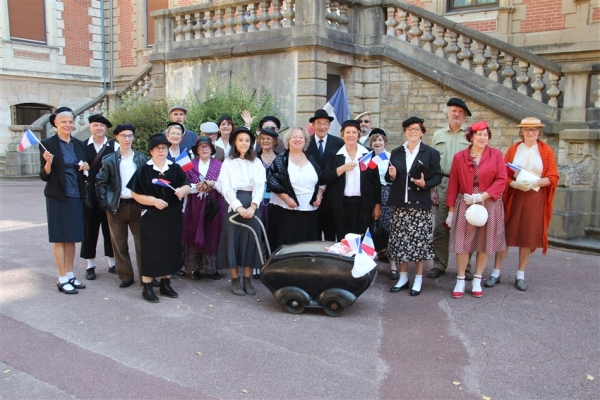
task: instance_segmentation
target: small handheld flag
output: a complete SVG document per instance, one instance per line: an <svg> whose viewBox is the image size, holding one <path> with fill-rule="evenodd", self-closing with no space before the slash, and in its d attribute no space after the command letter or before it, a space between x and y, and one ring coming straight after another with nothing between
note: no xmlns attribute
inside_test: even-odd
<svg viewBox="0 0 600 400"><path fill-rule="evenodd" d="M186 172L192 169L193 165L189 156L187 152L187 147L174 161L182 168L184 172Z"/></svg>
<svg viewBox="0 0 600 400"><path fill-rule="evenodd" d="M170 184L170 181L169 181L165 179L160 179L154 178L153 180L152 178L152 183L160 186L167 187L168 187L175 191L175 187L174 189Z"/></svg>
<svg viewBox="0 0 600 400"><path fill-rule="evenodd" d="M369 257L374 257L375 253L375 248L369 228L367 228L365 235L361 244L361 252L366 253Z"/></svg>
<svg viewBox="0 0 600 400"><path fill-rule="evenodd" d="M21 141L19 145L18 150L20 152L25 150L30 147L34 145L39 144L47 151L47 150L40 142L34 134L28 129L24 131L24 133Z"/></svg>
<svg viewBox="0 0 600 400"><path fill-rule="evenodd" d="M360 169L361 171L365 171L369 166L374 153L371 151L361 158L359 160Z"/></svg>
<svg viewBox="0 0 600 400"><path fill-rule="evenodd" d="M388 160L387 154L384 152L374 156L370 161L368 165L369 165L369 168L373 169L377 168L378 164L382 161L384 161Z"/></svg>

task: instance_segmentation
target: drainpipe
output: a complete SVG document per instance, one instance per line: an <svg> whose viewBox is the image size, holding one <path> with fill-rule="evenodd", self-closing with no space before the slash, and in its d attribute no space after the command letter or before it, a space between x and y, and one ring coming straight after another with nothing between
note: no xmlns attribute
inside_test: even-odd
<svg viewBox="0 0 600 400"><path fill-rule="evenodd" d="M114 49L113 30L114 26L113 17L113 0L109 0L110 14L110 90L114 90L114 84L113 80L114 76Z"/></svg>
<svg viewBox="0 0 600 400"><path fill-rule="evenodd" d="M103 92L106 92L107 88L106 75L107 75L106 66L106 51L105 36L106 38L105 31L105 5L104 7L105 1L103 0L101 2L101 21L102 43L101 49L102 53L102 72L103 88Z"/></svg>

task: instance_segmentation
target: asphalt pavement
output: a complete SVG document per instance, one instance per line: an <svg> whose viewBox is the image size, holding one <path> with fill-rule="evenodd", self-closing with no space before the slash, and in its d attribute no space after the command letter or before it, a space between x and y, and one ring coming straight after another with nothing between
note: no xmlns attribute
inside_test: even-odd
<svg viewBox="0 0 600 400"><path fill-rule="evenodd" d="M552 249L544 257L539 250L532 255L526 277L529 289L522 293L514 287L517 257L516 249L510 249L499 286L484 289L484 296L478 300L467 293L463 299L450 298L456 275L453 261L447 273L436 280L424 278L422 295L411 298L405 290L392 295L387 265L380 263L377 280L341 317L333 318L314 308L298 316L284 312L266 288L256 281L257 296L237 297L229 291L229 279L194 281L187 277L173 279L172 286L180 294L178 299L162 298L156 305L143 301L139 284L119 289L117 276L107 272L107 262L98 243L97 280L85 281L85 261L76 256L76 276L88 286L77 295L60 294L56 288L57 274L47 233L45 202L42 181L0 182L0 399L65 399L69 398L120 399L483 399L600 399L600 256ZM492 267L491 259L484 275L488 276ZM411 282L414 269L409 267Z"/></svg>

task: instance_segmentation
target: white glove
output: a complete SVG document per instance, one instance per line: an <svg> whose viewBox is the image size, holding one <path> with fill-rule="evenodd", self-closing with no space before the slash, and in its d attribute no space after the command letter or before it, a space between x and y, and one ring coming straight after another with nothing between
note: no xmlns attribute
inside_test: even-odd
<svg viewBox="0 0 600 400"><path fill-rule="evenodd" d="M520 190L525 192L531 189L531 187L529 184L529 182L522 182L514 181L510 183L510 187Z"/></svg>
<svg viewBox="0 0 600 400"><path fill-rule="evenodd" d="M452 211L449 211L445 223L448 227L449 228L451 228L452 227L453 213Z"/></svg>
<svg viewBox="0 0 600 400"><path fill-rule="evenodd" d="M530 180L525 182L523 182L527 185L532 189L539 188L539 185L538 180Z"/></svg>
<svg viewBox="0 0 600 400"><path fill-rule="evenodd" d="M466 204L469 205L479 202L483 202L483 199L481 194L464 194L464 196L463 197Z"/></svg>

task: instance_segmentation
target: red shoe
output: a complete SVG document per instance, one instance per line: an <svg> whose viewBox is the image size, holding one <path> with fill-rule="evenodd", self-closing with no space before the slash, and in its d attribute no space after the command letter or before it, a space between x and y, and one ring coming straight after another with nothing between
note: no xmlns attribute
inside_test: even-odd
<svg viewBox="0 0 600 400"><path fill-rule="evenodd" d="M457 298L462 298L464 293L464 287L463 290L460 292L452 292L452 298L459 299Z"/></svg>
<svg viewBox="0 0 600 400"><path fill-rule="evenodd" d="M472 296L477 298L481 298L483 295L483 291L472 291Z"/></svg>

